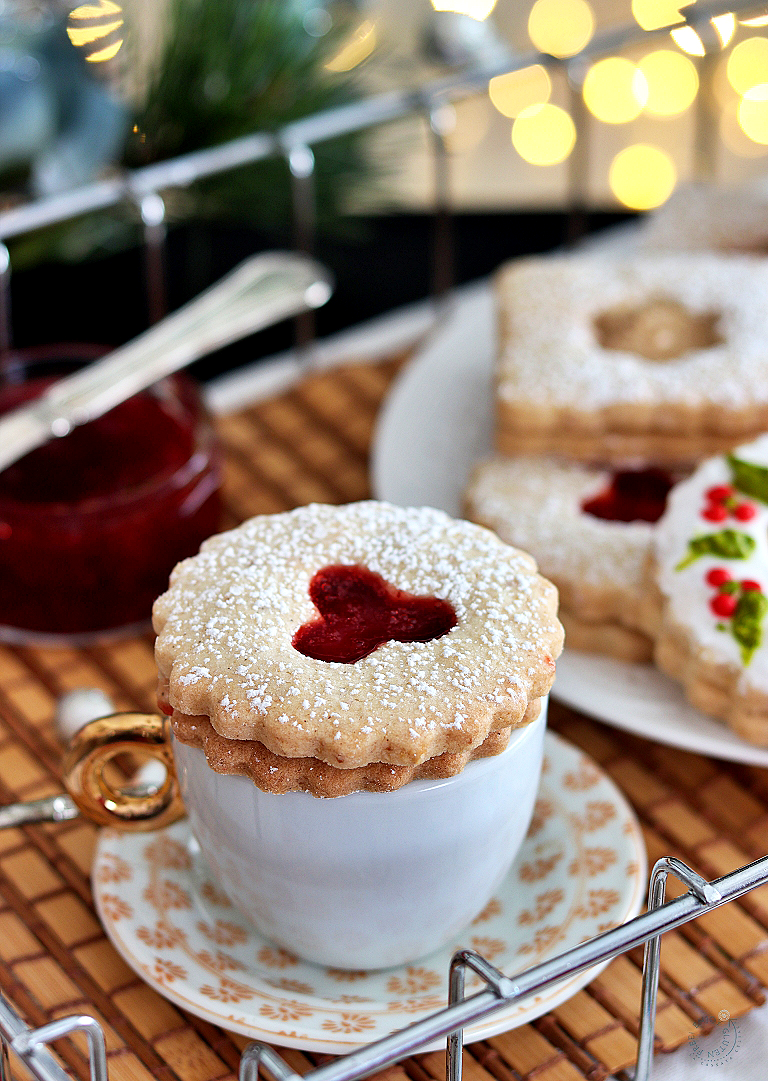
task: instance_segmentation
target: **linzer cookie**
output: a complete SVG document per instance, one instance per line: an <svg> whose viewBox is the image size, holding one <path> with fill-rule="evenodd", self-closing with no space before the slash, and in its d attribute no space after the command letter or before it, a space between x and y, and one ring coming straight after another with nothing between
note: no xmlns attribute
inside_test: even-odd
<svg viewBox="0 0 768 1081"><path fill-rule="evenodd" d="M640 250L715 251L725 254L749 254L762 257L768 256L768 189L762 182L728 190L713 184L691 184L681 186L663 206L645 218L639 237Z"/></svg>
<svg viewBox="0 0 768 1081"><path fill-rule="evenodd" d="M666 512L658 523L650 559L644 614L645 627L656 637L655 660L661 669L682 683L689 701L704 712L721 718L749 741L768 747L768 529L768 434L726 456L709 459L671 492Z"/></svg>
<svg viewBox="0 0 768 1081"><path fill-rule="evenodd" d="M652 642L640 628L640 610L643 570L649 550L655 521L661 516L673 478L659 469L616 472L546 458L492 459L478 465L466 490L466 512L471 519L494 530L505 541L532 553L542 572L556 584L560 595L560 618L564 626L568 648L607 654L624 660L645 661L651 658Z"/></svg>
<svg viewBox="0 0 768 1081"><path fill-rule="evenodd" d="M506 267L497 278L500 320L497 448L509 455L551 453L582 461L648 462L675 467L693 464L768 429L768 260L708 254L679 254L622 258L589 256L528 259Z"/></svg>
<svg viewBox="0 0 768 1081"><path fill-rule="evenodd" d="M337 795L360 788L389 790L417 777L447 776L461 771L470 758L501 752L512 729L533 720L554 678L554 663L563 643L555 588L537 573L533 558L505 544L488 530L427 508L407 510L383 503L365 502L340 507L313 505L283 514L257 517L204 543L200 554L179 564L154 609L161 701L180 740L202 747L213 770L246 774L267 791L307 790L317 795Z"/></svg>

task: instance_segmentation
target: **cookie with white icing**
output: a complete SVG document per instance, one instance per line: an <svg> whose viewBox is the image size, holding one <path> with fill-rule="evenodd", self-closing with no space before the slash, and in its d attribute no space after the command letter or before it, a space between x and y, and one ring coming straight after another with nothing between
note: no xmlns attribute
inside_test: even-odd
<svg viewBox="0 0 768 1081"><path fill-rule="evenodd" d="M446 755L438 766L458 772L492 735L532 721L554 677L554 663L563 643L555 587L538 574L533 558L505 544L489 531L428 508L403 509L385 503L365 502L340 507L313 505L282 514L260 516L206 542L198 555L177 565L168 591L154 605L161 702L177 721L177 736L184 739L185 723L203 718L188 740L204 746L214 768L245 773L270 791L288 791L276 774L282 762L298 786L322 795L341 794L339 773L377 767L358 775L359 787L397 787L391 777L408 779L427 762ZM308 783L313 759L323 766ZM234 744L228 757L222 739Z"/></svg>
<svg viewBox="0 0 768 1081"><path fill-rule="evenodd" d="M613 473L608 470L545 458L494 458L477 465L464 495L468 518L493 530L505 541L533 554L542 573L555 583L560 595L560 618L565 628L567 647L643 662L651 658L652 642L640 627L642 578L655 523L661 514L673 478L657 469Z"/></svg>
<svg viewBox="0 0 768 1081"><path fill-rule="evenodd" d="M728 454L709 459L671 492L666 511L656 527L648 576L643 623L656 639L654 657L661 669L682 683L688 698L699 709L723 720L752 743L768 746L768 496L768 434Z"/></svg>
<svg viewBox="0 0 768 1081"><path fill-rule="evenodd" d="M526 259L503 268L497 279L501 350L497 368L497 447L504 454L555 454L582 461L634 462L638 459L672 467L687 466L768 429L768 260L709 254L661 254L622 258L589 255Z"/></svg>

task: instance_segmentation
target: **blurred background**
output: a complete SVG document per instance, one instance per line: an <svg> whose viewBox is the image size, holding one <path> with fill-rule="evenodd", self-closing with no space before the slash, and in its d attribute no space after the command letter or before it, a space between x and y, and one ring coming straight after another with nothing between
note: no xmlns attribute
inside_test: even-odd
<svg viewBox="0 0 768 1081"><path fill-rule="evenodd" d="M304 116L390 94L412 94L410 116L314 143L313 204L308 223L296 220L296 177L309 169L287 153L162 192L165 208L164 274L167 307L177 307L252 251L299 242L331 266L338 278L337 294L317 318L317 333L325 334L490 271L511 254L545 250L663 203L676 187L696 179L731 186L762 177L768 154L768 4L737 9L682 0L339 0L96 0L75 6L60 0L0 0L0 210L8 212L34 198L51 198L98 180L257 132L276 132ZM119 205L10 239L14 344L22 346L67 340L117 344L137 334L152 318L144 278L144 234L139 205L124 199ZM290 345L293 329L281 326L197 364L196 375L206 378ZM465 86L460 94L434 94L441 82Z"/></svg>

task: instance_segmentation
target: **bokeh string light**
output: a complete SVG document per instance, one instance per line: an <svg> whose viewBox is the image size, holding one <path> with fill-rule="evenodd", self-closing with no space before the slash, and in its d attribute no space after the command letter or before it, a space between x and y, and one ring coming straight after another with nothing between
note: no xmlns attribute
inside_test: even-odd
<svg viewBox="0 0 768 1081"><path fill-rule="evenodd" d="M667 30L675 47L656 47L641 57L609 56L593 61L579 78L585 107L597 121L611 125L629 124L642 116L662 119L679 117L692 107L701 91L699 73L695 60L718 48L725 51L722 63L712 68L707 90L719 107L719 133L727 148L743 157L759 157L768 150L768 36L752 34L731 45L741 27L768 27L768 13L739 18L730 11L709 18L709 34L687 21L687 10L696 0L632 0L632 13L644 30ZM575 145L577 132L570 114L552 102L552 81L546 65L538 64L489 80L488 97L497 111L513 121L512 143L524 161L541 167L565 162ZM634 143L617 153L609 167L609 185L616 198L628 207L643 211L663 204L678 182L676 164L669 152L649 143ZM535 0L529 12L528 32L534 47L558 60L569 60L587 47L595 31L595 16L587 0ZM467 12L467 4L477 5L477 11L492 0L433 0L433 5Z"/></svg>
<svg viewBox="0 0 768 1081"><path fill-rule="evenodd" d="M599 120L610 125L627 123L638 117L648 100L649 90L645 75L634 63L623 57L607 57L595 63L588 70L583 83L583 97L588 110Z"/></svg>
<svg viewBox="0 0 768 1081"><path fill-rule="evenodd" d="M632 0L632 13L636 21L644 30L649 31L665 28L685 21L685 17L680 10L692 5L696 0Z"/></svg>
<svg viewBox="0 0 768 1081"><path fill-rule="evenodd" d="M734 46L729 56L726 69L728 80L733 89L742 96L757 86L768 82L768 38L755 36L744 39Z"/></svg>
<svg viewBox="0 0 768 1081"><path fill-rule="evenodd" d="M722 109L719 126L721 138L729 150L741 157L757 157L763 155L768 144L768 38L760 36L748 36L737 43L715 73L713 89L716 98ZM768 15L763 23L763 17L742 21L750 25L768 25Z"/></svg>
<svg viewBox="0 0 768 1081"><path fill-rule="evenodd" d="M728 103L722 107L719 122L719 134L724 144L730 152L741 158L748 159L756 159L768 155L768 145L756 143L745 133L740 123L738 113L740 101Z"/></svg>
<svg viewBox="0 0 768 1081"><path fill-rule="evenodd" d="M647 96L643 110L651 116L664 117L678 116L691 106L695 99L699 88L699 79L695 65L686 55L667 49L659 49L647 54L638 61L638 69L645 78L647 87Z"/></svg>
<svg viewBox="0 0 768 1081"><path fill-rule="evenodd" d="M755 143L768 146L768 84L764 83L748 90L739 104L737 113L739 125L744 133Z"/></svg>
<svg viewBox="0 0 768 1081"><path fill-rule="evenodd" d="M674 189L677 179L676 168L670 156L660 148L649 144L633 144L619 152L613 160L609 170L609 185L616 198L629 208L637 210L650 210L662 205L669 197Z"/></svg>
<svg viewBox="0 0 768 1081"><path fill-rule="evenodd" d="M688 54L693 56L702 57L706 55L706 49L700 35L692 26L686 25L671 30L670 35L672 39L678 47Z"/></svg>
<svg viewBox="0 0 768 1081"><path fill-rule="evenodd" d="M710 21L719 39L721 48L725 48L729 44L733 37L737 26L737 22L734 13L727 13L720 16L714 16Z"/></svg>
<svg viewBox="0 0 768 1081"><path fill-rule="evenodd" d="M587 0L536 0L529 15L528 26L529 37L537 49L556 58L565 58L575 55L585 48L593 36L595 28L595 17Z"/></svg>
<svg viewBox="0 0 768 1081"><path fill-rule="evenodd" d="M111 0L96 0L96 2L83 4L70 11L67 26L67 34L72 45L83 49L87 61L94 64L114 59L123 44L122 29L124 21L122 17L122 8Z"/></svg>
<svg viewBox="0 0 768 1081"><path fill-rule="evenodd" d="M511 136L513 145L522 158L531 165L548 166L562 163L570 155L576 140L576 130L573 120L567 112L558 106L548 103L543 105L533 105L523 110L513 124Z"/></svg>
<svg viewBox="0 0 768 1081"><path fill-rule="evenodd" d="M546 104L549 100L551 93L551 80L545 68L538 63L511 73L495 77L490 80L488 90L491 102L502 115L514 119L524 110L532 106Z"/></svg>

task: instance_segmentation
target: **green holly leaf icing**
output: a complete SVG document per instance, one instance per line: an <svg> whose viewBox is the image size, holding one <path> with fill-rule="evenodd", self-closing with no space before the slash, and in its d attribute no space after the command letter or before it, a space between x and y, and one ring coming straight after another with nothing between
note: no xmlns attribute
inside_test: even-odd
<svg viewBox="0 0 768 1081"><path fill-rule="evenodd" d="M756 543L753 537L748 534L731 529L726 529L716 533L708 534L693 538L688 543L688 555L676 565L675 570L681 570L689 566L702 556L711 555L727 559L745 559L754 551Z"/></svg>
<svg viewBox="0 0 768 1081"><path fill-rule="evenodd" d="M738 459L733 454L726 456L732 471L733 484L738 490L759 500L764 503L768 503L768 467Z"/></svg>
<svg viewBox="0 0 768 1081"><path fill-rule="evenodd" d="M739 645L742 659L745 666L749 664L755 652L762 643L762 624L768 608L768 598L761 592L750 590L742 593L738 601L731 623L731 632Z"/></svg>

